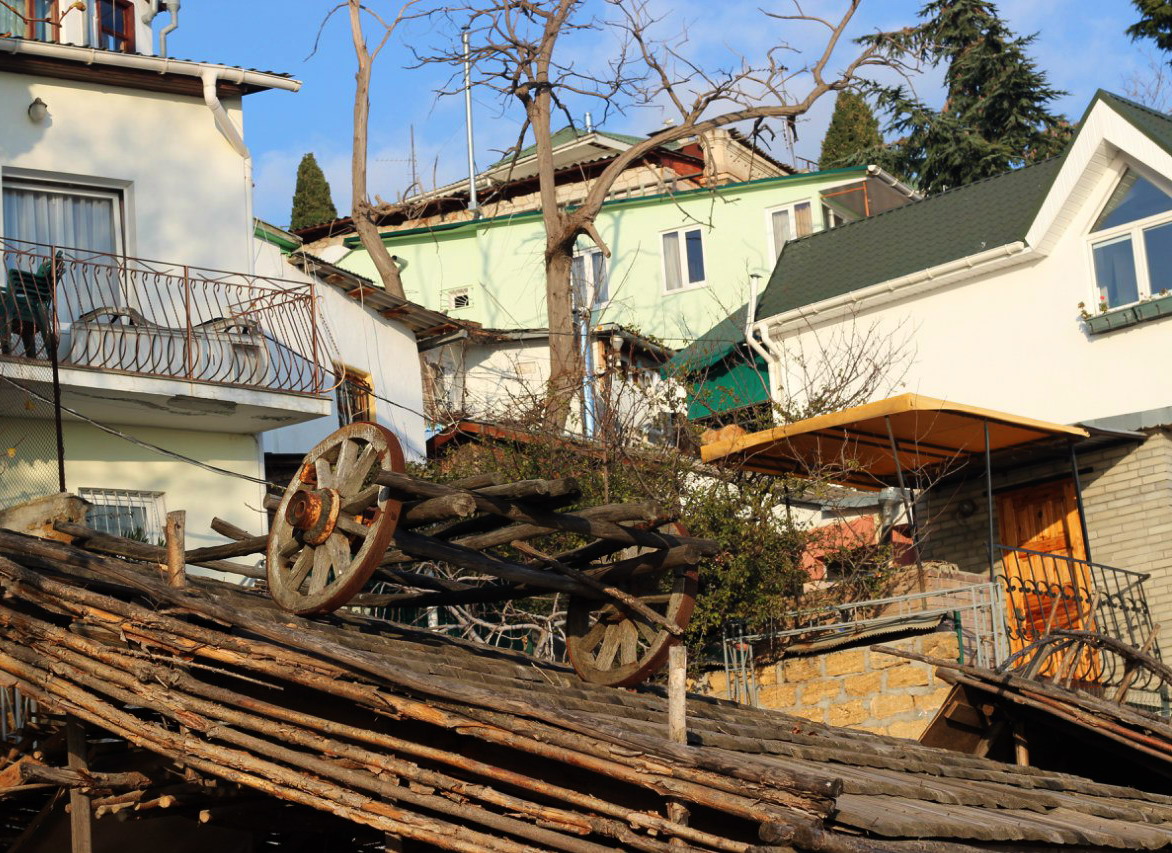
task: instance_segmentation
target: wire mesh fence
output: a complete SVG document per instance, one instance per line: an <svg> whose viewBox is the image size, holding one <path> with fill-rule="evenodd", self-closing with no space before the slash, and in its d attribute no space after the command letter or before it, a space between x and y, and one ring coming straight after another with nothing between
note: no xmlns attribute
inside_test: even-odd
<svg viewBox="0 0 1172 853"><path fill-rule="evenodd" d="M52 406L8 386L0 399L5 401L6 415L0 418L0 509L42 496L59 492L62 487L63 464L58 453L58 434Z"/></svg>

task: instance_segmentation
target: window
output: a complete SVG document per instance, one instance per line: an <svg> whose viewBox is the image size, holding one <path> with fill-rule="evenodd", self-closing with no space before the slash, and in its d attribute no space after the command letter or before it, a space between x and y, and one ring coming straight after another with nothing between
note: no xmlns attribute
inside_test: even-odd
<svg viewBox="0 0 1172 853"><path fill-rule="evenodd" d="M824 226L827 231L842 225L846 221L845 218L824 202L821 206L823 218Z"/></svg>
<svg viewBox="0 0 1172 853"><path fill-rule="evenodd" d="M1099 307L1113 308L1130 304L1172 291L1172 197L1133 170L1127 169L1091 229L1091 252Z"/></svg>
<svg viewBox="0 0 1172 853"><path fill-rule="evenodd" d="M158 544L164 541L165 510L162 492L90 488L81 488L77 494L92 505L87 514L87 525L102 532L153 544Z"/></svg>
<svg viewBox="0 0 1172 853"><path fill-rule="evenodd" d="M470 288L465 287L445 291L443 300L444 310L456 310L471 307L472 304Z"/></svg>
<svg viewBox="0 0 1172 853"><path fill-rule="evenodd" d="M9 36L36 39L42 41L57 41L59 32L59 13L57 0L8 0L0 5L0 36Z"/></svg>
<svg viewBox="0 0 1172 853"><path fill-rule="evenodd" d="M372 380L370 374L340 365L336 369L340 381L336 390L339 424L343 426L357 422L375 422L375 413Z"/></svg>
<svg viewBox="0 0 1172 853"><path fill-rule="evenodd" d="M98 0L99 24L99 48L126 53L133 53L135 48L135 36L134 5L132 0Z"/></svg>
<svg viewBox="0 0 1172 853"><path fill-rule="evenodd" d="M773 254L778 256L787 241L807 236L813 232L812 209L811 202L805 201L774 210L768 212Z"/></svg>
<svg viewBox="0 0 1172 853"><path fill-rule="evenodd" d="M576 254L572 261L572 277L575 301L578 306L589 306L592 310L605 305L609 300L606 260L601 250L593 249Z"/></svg>
<svg viewBox="0 0 1172 853"><path fill-rule="evenodd" d="M665 287L666 292L672 292L691 287L702 286L705 282L704 256L702 236L700 227L667 232L662 235Z"/></svg>
<svg viewBox="0 0 1172 853"><path fill-rule="evenodd" d="M122 200L120 192L63 184L15 180L4 180L3 185L3 223L5 239L107 254L122 254Z"/></svg>

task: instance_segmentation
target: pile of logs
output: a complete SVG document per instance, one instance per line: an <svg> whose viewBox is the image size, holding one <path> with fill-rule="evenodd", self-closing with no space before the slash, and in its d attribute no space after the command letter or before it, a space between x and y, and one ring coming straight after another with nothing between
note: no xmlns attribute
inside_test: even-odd
<svg viewBox="0 0 1172 853"><path fill-rule="evenodd" d="M163 811L204 822L255 820L254 832L273 832L273 810L246 806L259 794L299 810L290 824L343 820L356 834L353 847L334 830L329 850L359 850L363 831L457 851L560 850L587 853L609 849L749 851L764 837L776 843L821 838L820 820L831 812L839 787L830 782L674 744L667 740L660 697L648 694L627 728L610 730L596 717L618 691L585 685L564 669L505 652L488 652L423 632L397 630L345 611L311 620L285 612L263 593L192 575L181 589L166 583L144 546L144 560L101 553L110 543L87 533L88 549L0 530L0 679L37 702L44 717L36 746L14 749L6 759L13 786L50 785L69 790L74 814L142 818ZM61 743L62 729L90 733L70 749L68 766L51 767L46 742Z"/></svg>

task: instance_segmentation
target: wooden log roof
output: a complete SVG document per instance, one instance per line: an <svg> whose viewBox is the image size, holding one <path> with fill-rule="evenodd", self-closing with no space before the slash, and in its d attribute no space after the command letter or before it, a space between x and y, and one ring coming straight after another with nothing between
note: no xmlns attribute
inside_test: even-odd
<svg viewBox="0 0 1172 853"><path fill-rule="evenodd" d="M566 668L347 612L309 620L285 614L264 593L193 576L185 590L166 587L154 566L0 531L0 680L32 695L46 712L76 716L95 731L182 766L195 779L219 780L246 794L299 805L436 848L469 850L606 849L693 850L945 851L1079 849L1172 850L1172 797L1034 768L1015 766L703 697L688 698L688 746L667 740L666 699L658 687L622 690L587 685ZM682 802L691 814L686 827L667 821L666 801ZM112 763L89 769L112 773L127 769ZM257 807L257 820L280 813ZM0 814L15 798L0 796Z"/></svg>

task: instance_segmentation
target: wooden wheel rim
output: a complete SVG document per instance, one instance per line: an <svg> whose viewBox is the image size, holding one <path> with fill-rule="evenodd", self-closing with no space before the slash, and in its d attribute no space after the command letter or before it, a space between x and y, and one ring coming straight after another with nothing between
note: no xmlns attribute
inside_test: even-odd
<svg viewBox="0 0 1172 853"><path fill-rule="evenodd" d="M401 502L389 498L387 490L371 483L374 474L384 471L404 472L406 467L399 442L390 430L372 423L354 423L335 431L307 453L301 468L286 489L274 518L266 553L267 576L271 597L285 610L301 615L330 612L347 603L367 582L383 558L395 533L401 510ZM290 502L302 491L329 494L337 524L330 518L324 535L317 529L311 538L321 542L313 545L287 518Z"/></svg>
<svg viewBox="0 0 1172 853"><path fill-rule="evenodd" d="M566 632L568 657L576 672L584 681L615 687L627 687L639 684L662 667L676 638L664 628L597 599L571 595L567 611ZM665 606L654 608L679 628L686 628L693 612L698 584L698 568L693 565L684 565L667 570L673 572L673 582ZM660 529L686 537L688 532L677 522ZM609 610L610 616L604 629L601 614Z"/></svg>

